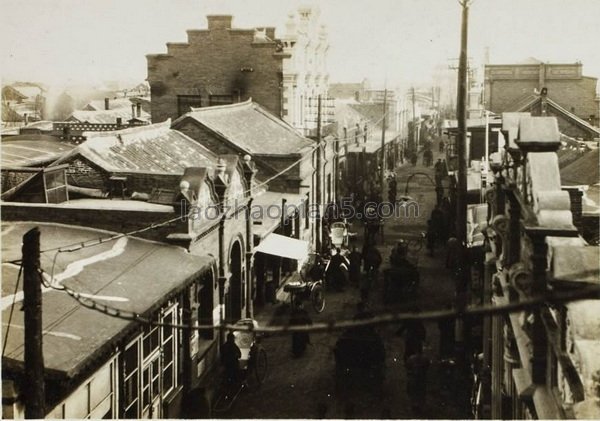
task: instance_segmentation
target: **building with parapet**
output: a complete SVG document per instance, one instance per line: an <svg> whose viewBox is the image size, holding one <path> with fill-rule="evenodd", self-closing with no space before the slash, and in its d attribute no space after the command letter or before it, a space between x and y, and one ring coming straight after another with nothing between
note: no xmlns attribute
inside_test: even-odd
<svg viewBox="0 0 600 421"><path fill-rule="evenodd" d="M274 27L243 29L232 28L233 17L228 15L207 15L208 29L187 30L188 41L184 43L167 43L167 54L147 54L148 68L148 79L151 89L152 121L163 121L168 118L175 119L195 108L243 102L251 98L273 114L285 120L297 129L303 130L316 127L317 99L319 95L326 96L328 83L326 60L328 46L326 29L319 22L319 8L300 8L297 15L289 15L284 38L276 39Z"/></svg>
<svg viewBox="0 0 600 421"><path fill-rule="evenodd" d="M583 75L582 63L545 63L535 59L531 59L523 64L485 64L485 84L484 88L486 108L494 113L513 112L530 112L536 116L555 116L558 120L560 131L568 136L591 139L600 137L600 97L597 91L597 78Z"/></svg>

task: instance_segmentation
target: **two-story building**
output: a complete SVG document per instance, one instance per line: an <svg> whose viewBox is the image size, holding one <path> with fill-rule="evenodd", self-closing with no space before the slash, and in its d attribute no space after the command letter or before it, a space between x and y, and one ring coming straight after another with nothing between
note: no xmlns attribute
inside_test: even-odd
<svg viewBox="0 0 600 421"><path fill-rule="evenodd" d="M299 130L314 129L316 125L317 99L319 95L326 96L328 83L326 60L328 45L326 31L319 21L318 8L304 8L299 9L297 15L291 15L287 22L285 36L281 39L276 38L274 27L247 29L232 28L232 16L226 15L207 16L208 24L207 29L187 31L188 41L184 43L167 43L167 53L147 55L148 65L148 79L151 89L153 121L163 121L168 118L175 119L195 108L241 102L251 98L276 116L285 120Z"/></svg>

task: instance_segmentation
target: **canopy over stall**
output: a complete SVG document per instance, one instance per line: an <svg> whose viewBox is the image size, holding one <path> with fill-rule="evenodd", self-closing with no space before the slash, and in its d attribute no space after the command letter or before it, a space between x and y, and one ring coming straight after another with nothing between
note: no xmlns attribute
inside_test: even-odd
<svg viewBox="0 0 600 421"><path fill-rule="evenodd" d="M254 247L254 251L286 258L298 260L299 266L307 259L309 251L309 243L305 241L283 236L278 234L270 233L258 246Z"/></svg>

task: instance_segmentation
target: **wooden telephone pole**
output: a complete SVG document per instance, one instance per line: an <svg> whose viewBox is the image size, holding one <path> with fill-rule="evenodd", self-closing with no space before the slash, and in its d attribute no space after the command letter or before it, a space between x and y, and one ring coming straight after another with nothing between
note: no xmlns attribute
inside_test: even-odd
<svg viewBox="0 0 600 421"><path fill-rule="evenodd" d="M26 233L23 237L22 256L24 279L23 291L24 295L23 303L24 311L24 346L25 384L24 390L25 412L25 419L43 419L45 415L45 397L44 368L42 338L42 302L41 277L39 272L40 260L40 230L36 227Z"/></svg>
<svg viewBox="0 0 600 421"><path fill-rule="evenodd" d="M468 302L469 282L469 267L466 257L466 228L467 220L466 216L467 206L466 202L467 182L467 111L466 107L467 87L467 53L469 0L461 0L462 10L461 39L458 76L457 111L458 128L457 149L458 156L456 212L456 233L459 244L457 281L456 286L457 308L459 310L466 308ZM466 338L468 334L464 319L457 319L456 339L457 355L460 361L464 361L465 356Z"/></svg>

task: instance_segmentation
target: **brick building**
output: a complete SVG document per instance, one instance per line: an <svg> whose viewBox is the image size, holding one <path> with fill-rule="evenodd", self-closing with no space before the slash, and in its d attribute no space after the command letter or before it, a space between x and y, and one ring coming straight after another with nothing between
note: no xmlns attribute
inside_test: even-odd
<svg viewBox="0 0 600 421"><path fill-rule="evenodd" d="M600 123L600 100L597 93L597 78L583 76L581 63L567 64L543 63L536 60L526 64L485 65L485 101L487 109L495 113L526 111L538 116L545 115L552 115L557 117L561 132L569 136L589 138L600 137L600 131L597 129Z"/></svg>
<svg viewBox="0 0 600 421"><path fill-rule="evenodd" d="M128 236L121 239L135 246L119 259L107 259L105 264L94 263L93 272L85 268L77 277L76 287L97 289L99 281L111 284L117 275L127 288L117 287L113 294L127 299L119 301L124 311L135 311L163 322L191 324L217 324L252 316L251 258L254 241L250 218L251 188L254 171L252 162L232 155L216 156L185 135L170 129L167 123L96 135L50 167L57 174L48 181L44 170L18 186L2 203L3 225L10 221L34 221L43 228L44 247L60 245L66 238L86 240L143 229L134 236L152 240L148 242ZM116 319L78 308L69 297L68 307L60 296L57 301L44 299L45 310L58 314L79 312L60 326L62 333L80 336L82 341L75 350L86 347L72 362L60 349L68 345L54 341L51 327L44 333L45 353L64 357L46 366L62 376L48 391L48 418L83 418L87 417L132 418L148 417L180 418L187 398L200 409L192 417L209 417L214 375L219 371L220 334L212 329L197 332L187 331L171 335L174 329L144 328L131 321L112 324L100 335L88 328ZM9 350L2 363L13 364L12 379L19 381L22 337L12 328ZM3 400L5 414L18 414L21 407L17 384L12 400ZM56 264L57 273L78 258L75 254L61 255ZM98 397L93 389L98 382L110 379L111 389ZM122 242L107 241L93 250L108 251ZM3 265L3 277L14 279L14 268ZM49 196L44 190L59 190L66 194ZM15 236L23 230L8 228ZM10 252L17 255L19 248L14 246ZM110 286L102 292L111 292Z"/></svg>
<svg viewBox="0 0 600 421"><path fill-rule="evenodd" d="M281 40L275 38L275 28L240 29L232 28L232 16L207 16L208 24L207 29L187 31L188 43L167 43L167 54L147 54L148 68L148 81L151 87L152 107L152 121L159 122L169 118L174 119L188 112L190 108L236 103L251 98L275 115L286 120L296 128L316 127L316 96L327 93L328 75L326 70L327 32L318 22L318 9L300 8L298 18L290 16L285 37Z"/></svg>
<svg viewBox="0 0 600 421"><path fill-rule="evenodd" d="M158 122L170 118L175 119L189 111L191 107L199 107L237 102L252 98L276 115L281 115L281 105L282 61L284 56L281 45L274 40L275 28L266 28L263 33L255 29L232 29L232 16L207 16L208 28L201 30L188 30L188 43L167 43L167 53L147 55L148 65L148 81L151 87L152 109L152 120Z"/></svg>

